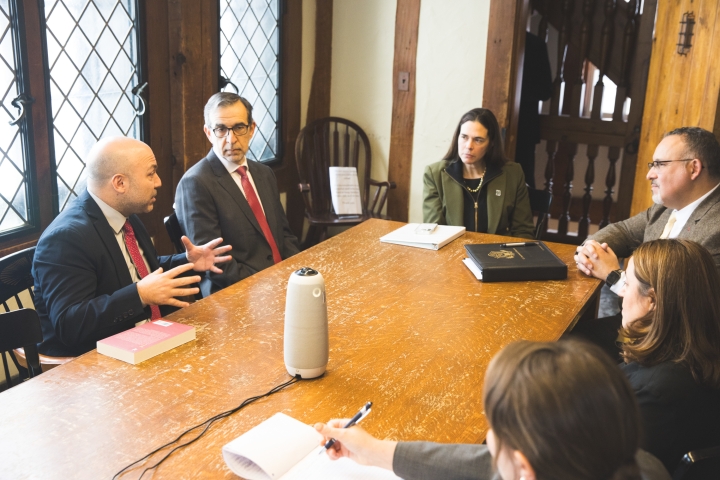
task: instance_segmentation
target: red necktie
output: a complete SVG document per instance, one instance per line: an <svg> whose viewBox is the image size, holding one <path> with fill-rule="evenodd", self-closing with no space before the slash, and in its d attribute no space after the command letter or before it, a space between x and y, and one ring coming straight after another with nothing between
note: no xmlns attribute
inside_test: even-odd
<svg viewBox="0 0 720 480"><path fill-rule="evenodd" d="M127 219L123 227L125 243L132 260L141 278L141 279L147 276L149 272L148 271L144 261L140 253L138 244L135 236L133 227ZM150 305L151 311L151 320L156 320L162 318L159 306L155 305Z"/></svg>
<svg viewBox="0 0 720 480"><path fill-rule="evenodd" d="M270 247L273 255L274 263L278 263L282 261L282 259L278 249L256 193L246 173L247 166L241 166L236 171L241 177L241 183L247 200L250 207L253 212Z"/></svg>

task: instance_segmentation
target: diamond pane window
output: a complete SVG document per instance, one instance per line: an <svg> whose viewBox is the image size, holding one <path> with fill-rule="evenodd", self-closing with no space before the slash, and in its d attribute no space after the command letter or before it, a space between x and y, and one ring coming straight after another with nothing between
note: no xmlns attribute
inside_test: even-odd
<svg viewBox="0 0 720 480"><path fill-rule="evenodd" d="M5 233L31 226L30 189L29 169L27 163L26 149L28 141L26 130L22 128L23 121L11 126L9 122L18 117L18 110L12 103L21 93L22 89L17 26L15 22L16 16L11 0L0 0L0 233Z"/></svg>
<svg viewBox="0 0 720 480"><path fill-rule="evenodd" d="M135 138L141 138L141 120L135 109L140 107L131 90L140 83L137 17L137 0L45 0L45 9L52 106L55 162L57 174L58 206L61 212L85 187L85 156L96 141L106 136L123 135Z"/></svg>
<svg viewBox="0 0 720 480"><path fill-rule="evenodd" d="M256 123L257 127L249 147L248 158L260 161L268 161L276 158L278 150L279 104L278 100L279 88L279 0L220 0L220 58L221 76L225 77L237 90L239 94L247 99L253 106L253 119Z"/></svg>

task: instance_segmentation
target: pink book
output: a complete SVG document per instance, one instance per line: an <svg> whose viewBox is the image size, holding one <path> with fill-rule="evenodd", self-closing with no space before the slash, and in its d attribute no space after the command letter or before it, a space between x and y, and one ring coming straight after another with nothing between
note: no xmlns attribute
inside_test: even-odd
<svg viewBox="0 0 720 480"><path fill-rule="evenodd" d="M195 327L164 320L158 320L140 325L97 342L97 352L132 364L136 364L172 349L183 344L196 339Z"/></svg>

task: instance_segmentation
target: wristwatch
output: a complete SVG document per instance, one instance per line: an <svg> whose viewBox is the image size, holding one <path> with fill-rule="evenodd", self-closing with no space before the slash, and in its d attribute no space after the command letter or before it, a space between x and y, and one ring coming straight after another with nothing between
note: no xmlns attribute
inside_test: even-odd
<svg viewBox="0 0 720 480"><path fill-rule="evenodd" d="M605 281L608 286L612 286L616 284L620 279L621 277L622 271L623 270L619 269L613 271L609 273L605 280Z"/></svg>

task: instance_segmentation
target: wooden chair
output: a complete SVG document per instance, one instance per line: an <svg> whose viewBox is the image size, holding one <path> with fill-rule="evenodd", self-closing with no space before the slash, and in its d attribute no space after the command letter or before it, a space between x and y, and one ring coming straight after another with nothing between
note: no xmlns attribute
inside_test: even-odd
<svg viewBox="0 0 720 480"><path fill-rule="evenodd" d="M173 244L175 248L177 253L185 253L185 249L184 245L181 240L183 233L175 212L173 212L168 216L164 218L164 224L170 239Z"/></svg>
<svg viewBox="0 0 720 480"><path fill-rule="evenodd" d="M0 259L0 301L6 313L11 311L8 301L14 298L18 309L25 309L21 297L22 292L27 292L31 301L34 301L33 287L34 281L32 275L32 262L36 247L31 247ZM24 348L20 344L8 353L20 373L24 369L29 370ZM51 357L39 354L39 361L43 372L74 359L74 357ZM30 315L26 313L18 318L31 320ZM42 342L42 333L38 342ZM38 314L33 313L36 319ZM27 355L32 355L29 351Z"/></svg>
<svg viewBox="0 0 720 480"><path fill-rule="evenodd" d="M371 150L368 137L360 127L352 121L337 117L327 117L312 122L304 127L298 135L295 146L296 158L300 181L299 187L304 201L306 214L310 228L304 244L306 248L325 239L327 235L327 228L331 226L351 226L356 225L370 218L387 218L380 214L385 205L389 189L396 188L396 183L388 181L378 181L370 178L371 170ZM361 194L362 214L357 216L339 216L333 212L330 188L329 171L330 166L353 167L357 169ZM371 196L371 186L374 191Z"/></svg>
<svg viewBox="0 0 720 480"><path fill-rule="evenodd" d="M43 339L39 318L35 310L25 308L0 314L0 353L2 357L5 376L8 388L13 386L7 359L7 354L11 357L18 368L18 363L12 351L17 348L23 348L26 363L28 376L31 378L42 373L37 346Z"/></svg>
<svg viewBox="0 0 720 480"><path fill-rule="evenodd" d="M544 224L549 216L553 196L551 192L531 188L527 187L531 209L533 213L537 214L537 218L534 235L536 240L540 240L545 228Z"/></svg>

